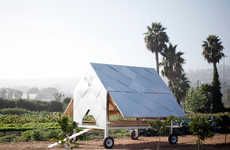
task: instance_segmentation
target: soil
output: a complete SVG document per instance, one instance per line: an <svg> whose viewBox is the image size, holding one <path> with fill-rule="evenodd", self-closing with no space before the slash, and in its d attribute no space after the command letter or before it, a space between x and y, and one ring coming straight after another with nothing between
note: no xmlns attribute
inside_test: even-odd
<svg viewBox="0 0 230 150"><path fill-rule="evenodd" d="M141 137L140 136L138 140L132 140L128 137L115 139L114 143L115 141L114 149L143 149L164 150L192 150L196 149L195 140L196 142L196 137L189 135L187 136L180 136L178 140L178 144L174 145L169 144L167 140L167 137ZM5 143L0 143L0 150L44 150L48 149L47 146L53 142L46 141L42 141L40 142L27 142ZM201 150L230 150L230 134L227 135L227 144L225 144L225 135L218 134L211 138L206 139L202 146L201 145ZM99 139L95 139L97 140L83 141L79 141L78 147L73 149L103 149L103 144L102 146L103 141ZM55 148L49 149L52 150L63 150L64 148L60 146Z"/></svg>

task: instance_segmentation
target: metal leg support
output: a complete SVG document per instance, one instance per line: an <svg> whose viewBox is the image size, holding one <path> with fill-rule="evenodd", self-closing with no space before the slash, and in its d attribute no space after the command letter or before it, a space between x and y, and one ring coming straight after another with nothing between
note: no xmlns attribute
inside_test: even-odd
<svg viewBox="0 0 230 150"><path fill-rule="evenodd" d="M171 120L170 133L171 136L173 133L173 121Z"/></svg>
<svg viewBox="0 0 230 150"><path fill-rule="evenodd" d="M104 139L109 136L108 128L107 124L104 130Z"/></svg>

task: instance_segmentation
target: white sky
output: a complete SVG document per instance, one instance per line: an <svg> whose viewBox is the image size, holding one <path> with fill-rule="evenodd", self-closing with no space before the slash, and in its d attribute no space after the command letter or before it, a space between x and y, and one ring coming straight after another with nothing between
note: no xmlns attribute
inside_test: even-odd
<svg viewBox="0 0 230 150"><path fill-rule="evenodd" d="M70 77L79 76L85 69L87 62L94 62L109 63L140 66L155 67L154 55L147 51L143 38L146 31L146 26L157 20L167 27L167 32L173 44L178 44L178 50L184 51L187 62L184 69L189 70L210 67L204 60L201 55L201 45L203 40L210 34L216 34L221 37L225 48L225 52L229 57L230 41L230 1L207 0L203 1L182 1L178 0L170 1L136 0L132 1L128 0L108 0L88 1L84 0L80 1L74 0L29 0L25 1L19 0L0 0L0 78L29 78L52 77Z"/></svg>

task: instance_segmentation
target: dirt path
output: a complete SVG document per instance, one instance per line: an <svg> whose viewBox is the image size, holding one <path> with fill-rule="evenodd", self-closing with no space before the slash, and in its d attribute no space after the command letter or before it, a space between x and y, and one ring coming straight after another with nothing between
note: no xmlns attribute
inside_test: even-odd
<svg viewBox="0 0 230 150"><path fill-rule="evenodd" d="M123 138L115 139L115 142L114 149L151 149L156 150L158 146L159 150L194 150L195 148L195 137L193 136L185 136L181 137L180 135L179 140L179 144L175 145L169 145L167 141L167 137L141 137L137 140L133 141L128 138ZM46 150L48 145L52 143L53 142L44 141L42 142L29 142L7 143L0 143L0 150ZM227 145L224 145L224 135L215 135L215 136L206 140L204 145L202 147L203 150L230 150L230 135L227 136ZM81 141L79 143L79 147L74 149L103 149L102 140L97 139L99 140ZM57 148L50 149L53 150L63 150L63 148L59 147Z"/></svg>

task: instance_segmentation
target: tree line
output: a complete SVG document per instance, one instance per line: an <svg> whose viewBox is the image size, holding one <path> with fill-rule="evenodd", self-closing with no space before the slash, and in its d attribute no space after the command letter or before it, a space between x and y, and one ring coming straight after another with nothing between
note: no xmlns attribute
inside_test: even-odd
<svg viewBox="0 0 230 150"><path fill-rule="evenodd" d="M205 84L200 87L194 88L190 88L190 82L186 76L185 72L183 68L183 64L185 63L185 59L183 57L183 52L177 50L177 45L171 43L168 36L166 32L166 28L162 26L160 22L155 22L148 26L147 27L147 31L144 35L144 39L146 46L148 50L155 54L156 68L158 74L160 74L160 67L162 67L161 74L168 79L168 85L171 90L175 96L179 104L182 105L184 104L185 110L191 112L209 112L213 113L225 111L222 101L221 85L219 80L219 76L217 68L217 63L225 56L223 52L224 47L223 46L220 37L216 35L209 35L206 40L205 39L201 45L201 53L204 57L207 62L213 65L213 78L211 84ZM162 62L159 61L159 54L162 58Z"/></svg>
<svg viewBox="0 0 230 150"><path fill-rule="evenodd" d="M67 105L70 100L70 98L65 98L63 102L57 101L52 101L46 102L48 101L31 100L24 99L12 100L8 100L0 98L0 109L11 108L20 108L25 109L31 111L40 111L57 112L63 112L63 111Z"/></svg>

